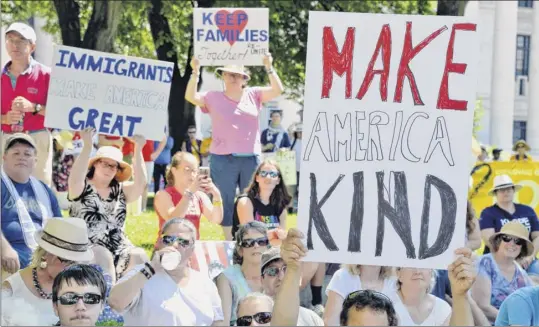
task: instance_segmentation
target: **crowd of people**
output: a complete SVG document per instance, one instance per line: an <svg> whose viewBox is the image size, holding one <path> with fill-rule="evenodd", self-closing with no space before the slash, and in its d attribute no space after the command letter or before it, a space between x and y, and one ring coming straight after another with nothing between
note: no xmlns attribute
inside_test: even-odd
<svg viewBox="0 0 539 327"><path fill-rule="evenodd" d="M186 90L186 100L201 108L212 119L212 136L204 140L196 140L196 126L188 127L188 137L177 153L173 154L174 140L165 133L160 141L146 141L143 136L123 137L98 135L91 127L66 136L66 130L53 133L43 126L50 69L36 62L31 55L36 46L36 33L26 24L14 23L6 31L6 46L11 59L2 72L2 144L1 200L2 325L40 325L89 326L112 320L118 324L148 326L220 325L225 326L277 325L282 326L362 325L385 326L539 325L539 265L539 221L533 208L514 202L515 193L522 188L505 175L496 176L490 194L497 200L494 205L483 210L478 220L469 203L466 220L466 247L456 250L454 262L444 270L307 262L302 261L307 252L301 231L287 226L288 211L299 190L292 194L285 183L279 164L271 159L260 159L263 152L296 151L300 158L302 129L300 123L288 132L281 127L281 112L272 113L270 128L260 132L259 118L262 104L281 95L283 86L272 65L272 55L266 55L264 62L270 86L248 87L250 76L241 66L226 66L216 70L222 79L224 90L197 92L200 65L196 59L191 61L192 74ZM225 238L234 241L233 264L213 279L189 266L196 244L200 239L200 221L202 216L223 227ZM152 179L155 193L154 206L159 229L151 256L132 243L125 231L128 204L146 199ZM515 145L515 160L531 160L525 147ZM69 217L62 218L60 192L65 192ZM483 243L487 246L482 256L474 254Z"/></svg>

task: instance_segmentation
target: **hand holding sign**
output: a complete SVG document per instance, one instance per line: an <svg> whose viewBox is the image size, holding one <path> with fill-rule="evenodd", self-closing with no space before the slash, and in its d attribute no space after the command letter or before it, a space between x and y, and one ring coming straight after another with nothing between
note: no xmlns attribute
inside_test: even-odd
<svg viewBox="0 0 539 327"><path fill-rule="evenodd" d="M198 74L200 70L200 64L199 60L194 57L193 57L190 63L190 65L193 71L193 73L197 73Z"/></svg>
<svg viewBox="0 0 539 327"><path fill-rule="evenodd" d="M455 254L460 256L448 267L449 278L451 286L451 289L453 296L465 296L472 286L475 281L476 277L476 272L474 266L473 260L471 259L472 253L470 249L466 248L460 248L455 250Z"/></svg>
<svg viewBox="0 0 539 327"><path fill-rule="evenodd" d="M300 269L300 261L307 253L307 249L304 245L302 240L304 237L303 233L297 229L291 228L288 232L286 239L283 242L281 248L281 256L283 260L287 265L287 269L295 268Z"/></svg>
<svg viewBox="0 0 539 327"><path fill-rule="evenodd" d="M263 63L267 70L270 70L272 67L273 59L271 53L269 53L263 57Z"/></svg>

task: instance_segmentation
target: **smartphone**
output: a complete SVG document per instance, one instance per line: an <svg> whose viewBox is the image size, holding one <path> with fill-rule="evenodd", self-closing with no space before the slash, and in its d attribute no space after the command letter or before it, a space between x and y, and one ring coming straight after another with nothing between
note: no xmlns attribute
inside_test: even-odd
<svg viewBox="0 0 539 327"><path fill-rule="evenodd" d="M199 175L202 176L204 177L202 178L208 178L210 175L210 168L208 167L200 167L199 170Z"/></svg>

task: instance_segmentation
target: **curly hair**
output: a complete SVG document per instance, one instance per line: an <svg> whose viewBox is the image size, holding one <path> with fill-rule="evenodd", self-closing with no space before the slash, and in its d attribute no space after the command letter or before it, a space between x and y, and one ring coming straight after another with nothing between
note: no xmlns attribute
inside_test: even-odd
<svg viewBox="0 0 539 327"><path fill-rule="evenodd" d="M233 264L241 265L243 262L243 258L240 254L241 244L242 244L246 234L251 230L254 230L264 235L268 234L267 233L267 228L265 224L261 222L257 221L252 221L240 226L235 236L235 240L236 240L234 249L233 254Z"/></svg>
<svg viewBox="0 0 539 327"><path fill-rule="evenodd" d="M260 192L260 188L256 179L264 165L269 165L273 166L277 169L280 179L279 184L275 188L272 193L270 197L270 202L271 206L278 208L280 213L291 203L292 197L289 193L283 179L282 174L280 167L276 161L270 159L266 159L258 166L254 174L250 184L244 191L250 198L254 198L258 197Z"/></svg>

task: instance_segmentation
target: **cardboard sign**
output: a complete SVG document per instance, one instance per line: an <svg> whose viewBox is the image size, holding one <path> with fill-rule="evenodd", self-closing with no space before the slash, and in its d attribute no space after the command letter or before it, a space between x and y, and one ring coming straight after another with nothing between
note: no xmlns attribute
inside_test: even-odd
<svg viewBox="0 0 539 327"><path fill-rule="evenodd" d="M454 250L464 245L467 192L469 183L469 154L472 136L473 114L476 92L479 42L475 24L462 17L416 16L323 12L311 12L309 18L303 146L300 183L298 226L306 235L306 245L310 250L305 261L446 269L454 258Z"/></svg>
<svg viewBox="0 0 539 327"><path fill-rule="evenodd" d="M263 58L269 51L269 10L265 8L195 8L193 14L194 54L202 66L219 66L231 64L251 66L263 65Z"/></svg>
<svg viewBox="0 0 539 327"><path fill-rule="evenodd" d="M275 160L279 165L285 185L290 186L297 185L296 157L295 151L284 151L280 151L269 153L263 153L264 159L268 159Z"/></svg>
<svg viewBox="0 0 539 327"><path fill-rule="evenodd" d="M521 185L522 189L515 193L514 202L530 206L539 214L539 162L491 162L479 164L474 167L472 175L473 179L473 185L470 191L469 197L472 202L477 218L481 214L482 210L495 204L496 198L488 195L488 192L492 189L495 176L502 175L509 175L515 184Z"/></svg>
<svg viewBox="0 0 539 327"><path fill-rule="evenodd" d="M139 134L150 140L162 140L165 127L168 123L168 103L174 63L125 56L65 46L55 46L45 121L45 127L69 130L82 130L86 127L93 127L101 134L120 136L131 136Z"/></svg>

